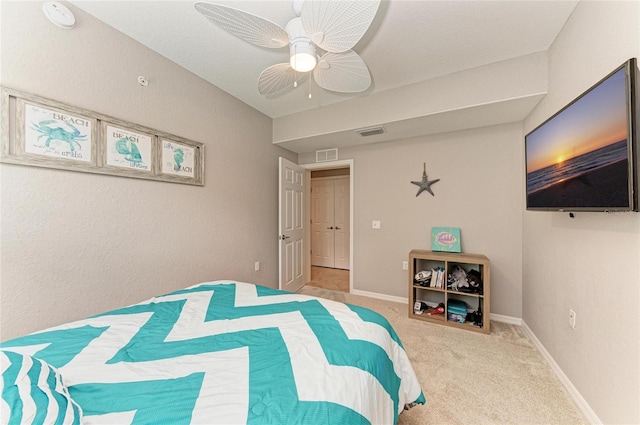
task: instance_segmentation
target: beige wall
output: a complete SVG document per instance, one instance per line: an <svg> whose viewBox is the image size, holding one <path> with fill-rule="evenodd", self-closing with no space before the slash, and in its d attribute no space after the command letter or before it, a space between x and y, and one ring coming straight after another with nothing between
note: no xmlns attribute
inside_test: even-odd
<svg viewBox="0 0 640 425"><path fill-rule="evenodd" d="M277 286L277 241L276 237L277 221L277 156L284 156L295 162L297 155L271 145L271 119L74 7L78 26L69 32L53 26L41 12L42 2L0 2L1 9L0 82L4 85L204 143L206 156L205 187L200 187L4 164L0 164L1 190L1 340L115 308L203 281L228 278ZM145 75L150 82L146 89L137 84L137 75ZM254 273L254 261L261 261L261 270Z"/></svg>
<svg viewBox="0 0 640 425"><path fill-rule="evenodd" d="M354 201L354 250L353 269L354 289L399 297L407 299L408 272L402 269L402 261L407 261L410 249L430 249L431 226L461 227L462 251L487 255L492 263L492 283L491 312L514 317L521 317L521 236L522 174L523 170L522 129L518 123L363 146L339 151L340 159L354 159ZM421 180L424 161L430 179L441 179L432 186L435 197L426 192L416 197L418 187L409 182ZM300 154L300 163L315 162L314 154ZM373 230L370 223L374 220L381 220L381 230Z"/></svg>
<svg viewBox="0 0 640 425"><path fill-rule="evenodd" d="M640 424L640 300L640 213L605 214L601 213L576 213L575 219L570 219L567 213L525 212L523 232L523 318L603 424ZM579 4L549 51L549 93L525 122L525 133L531 130L630 57L640 57L640 2L583 2ZM575 331L568 326L568 315L570 307L578 314Z"/></svg>

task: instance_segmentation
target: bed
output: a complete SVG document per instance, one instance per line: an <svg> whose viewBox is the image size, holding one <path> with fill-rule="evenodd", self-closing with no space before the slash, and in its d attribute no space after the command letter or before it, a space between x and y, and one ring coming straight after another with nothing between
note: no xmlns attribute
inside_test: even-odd
<svg viewBox="0 0 640 425"><path fill-rule="evenodd" d="M396 424L403 409L425 402L422 390L399 338L387 320L373 311L360 307L235 281L215 281L200 284L130 306L0 343L2 423L175 424Z"/></svg>

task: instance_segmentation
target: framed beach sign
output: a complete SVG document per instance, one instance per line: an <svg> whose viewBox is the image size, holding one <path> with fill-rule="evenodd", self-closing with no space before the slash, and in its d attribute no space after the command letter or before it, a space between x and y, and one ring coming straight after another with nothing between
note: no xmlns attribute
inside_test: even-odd
<svg viewBox="0 0 640 425"><path fill-rule="evenodd" d="M124 172L153 174L155 167L155 144L156 136L151 133L144 131L144 129L131 124L120 125L106 121L102 121L102 132L103 150L102 155L103 161L102 165L109 168L114 167L119 169Z"/></svg>
<svg viewBox="0 0 640 425"><path fill-rule="evenodd" d="M196 182L202 182L202 177L203 158L202 156L203 148L201 144L181 139L165 137L159 137L159 173L171 178Z"/></svg>
<svg viewBox="0 0 640 425"><path fill-rule="evenodd" d="M179 137L123 120L100 114L6 87L0 85L0 162L41 167L202 186L204 185L204 144Z"/></svg>
<svg viewBox="0 0 640 425"><path fill-rule="evenodd" d="M16 104L17 115L16 138L17 142L16 151L27 158L44 163L74 163L96 166L96 132L97 122L95 118L73 109L50 101L45 103L19 98Z"/></svg>

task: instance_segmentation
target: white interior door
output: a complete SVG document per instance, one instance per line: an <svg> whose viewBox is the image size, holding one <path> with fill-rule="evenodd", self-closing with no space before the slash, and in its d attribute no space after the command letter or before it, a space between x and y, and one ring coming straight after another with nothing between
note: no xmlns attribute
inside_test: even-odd
<svg viewBox="0 0 640 425"><path fill-rule="evenodd" d="M338 177L336 178L321 178L312 180L311 185L311 264L315 266L349 269L350 261L350 213L350 186L349 177Z"/></svg>
<svg viewBox="0 0 640 425"><path fill-rule="evenodd" d="M342 177L334 180L334 266L335 268L346 269L350 269L350 182L349 177Z"/></svg>
<svg viewBox="0 0 640 425"><path fill-rule="evenodd" d="M312 246L311 253L311 262L313 266L334 267L334 185L332 180L314 180L311 181L311 224L312 228L311 237Z"/></svg>
<svg viewBox="0 0 640 425"><path fill-rule="evenodd" d="M279 242L279 289L295 292L304 286L303 248L304 244L304 204L303 200L304 190L304 178L305 170L296 164L280 156L279 161L279 232L278 236Z"/></svg>

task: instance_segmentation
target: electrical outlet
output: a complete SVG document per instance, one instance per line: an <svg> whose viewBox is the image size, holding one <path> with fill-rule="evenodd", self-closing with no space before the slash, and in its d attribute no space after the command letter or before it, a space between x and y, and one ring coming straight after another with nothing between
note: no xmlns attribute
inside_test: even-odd
<svg viewBox="0 0 640 425"><path fill-rule="evenodd" d="M576 314L571 308L569 311L569 325L574 329L575 329L576 323Z"/></svg>
<svg viewBox="0 0 640 425"><path fill-rule="evenodd" d="M255 271L259 271L260 269L260 263L258 260L256 263L255 261L254 267Z"/></svg>
<svg viewBox="0 0 640 425"><path fill-rule="evenodd" d="M403 261L402 264L402 269L404 270L408 270L408 261Z"/></svg>
<svg viewBox="0 0 640 425"><path fill-rule="evenodd" d="M381 222L379 221L372 221L372 229L377 229L375 230L381 229Z"/></svg>

